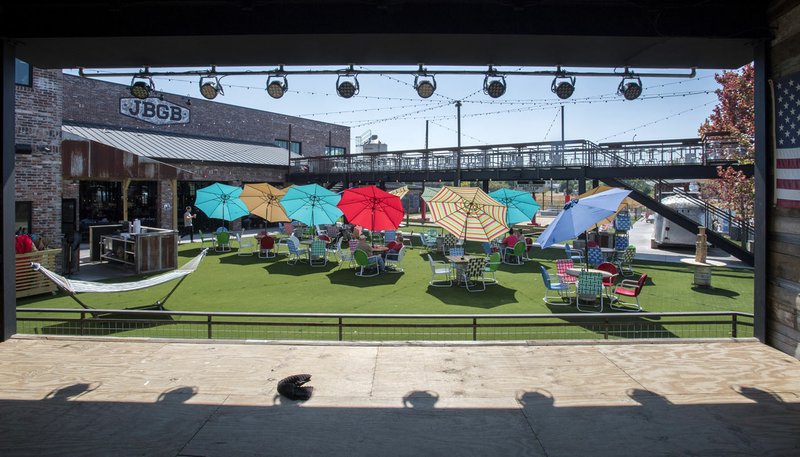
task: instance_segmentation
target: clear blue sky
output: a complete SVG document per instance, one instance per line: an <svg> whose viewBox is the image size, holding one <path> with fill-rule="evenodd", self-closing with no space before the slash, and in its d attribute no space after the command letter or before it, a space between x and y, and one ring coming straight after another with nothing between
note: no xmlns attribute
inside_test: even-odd
<svg viewBox="0 0 800 457"><path fill-rule="evenodd" d="M565 106L565 139L585 139L596 142L637 140L696 137L699 125L710 113L717 100L714 90L719 88L712 75L723 70L698 70L696 78L643 78L643 95L636 101L626 101L615 93L621 77L578 77L574 95L563 102L550 91L551 77L507 76L507 91L503 97L494 100L482 92L483 75L444 75L436 77L437 91L430 99L422 99L413 91L413 75L359 75L360 93L349 100L341 98L335 92L336 75L296 75L289 78L289 92L280 99L272 99L264 91L267 76L230 76L222 79L225 94L214 101L350 126L352 140L369 130L392 150L423 148L425 144L425 121L430 120L429 143L431 148L454 146L457 141L456 100L462 100L462 146L474 145L559 140L561 136L559 110L560 102ZM184 96L200 97L197 78L184 76L155 77L156 90ZM218 67L217 72L236 70L269 70L275 67L253 68ZM355 68L413 70L415 67L357 66ZM642 72L690 73L687 69L665 70L643 70ZM286 67L287 70L330 69L335 67ZM575 71L597 71L610 72L615 69L566 68ZM131 78L101 78L128 85ZM517 70L521 67L497 67L499 72ZM550 68L525 67L521 70L554 70ZM443 67L427 66L430 72ZM152 68L153 71L177 70Z"/></svg>

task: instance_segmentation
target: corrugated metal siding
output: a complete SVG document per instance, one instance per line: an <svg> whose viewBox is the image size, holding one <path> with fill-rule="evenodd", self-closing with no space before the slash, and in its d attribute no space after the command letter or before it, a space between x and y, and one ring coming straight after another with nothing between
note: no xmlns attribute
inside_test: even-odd
<svg viewBox="0 0 800 457"><path fill-rule="evenodd" d="M62 126L64 132L143 156L158 159L200 161L263 165L288 166L288 151L279 147L175 136L138 132L125 131L70 125ZM292 154L294 158L301 156Z"/></svg>

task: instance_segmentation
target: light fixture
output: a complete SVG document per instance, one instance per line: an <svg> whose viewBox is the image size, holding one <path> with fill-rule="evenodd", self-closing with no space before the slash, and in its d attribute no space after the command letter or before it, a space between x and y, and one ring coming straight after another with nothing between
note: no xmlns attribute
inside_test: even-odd
<svg viewBox="0 0 800 457"><path fill-rule="evenodd" d="M130 92L132 96L138 99L145 99L149 97L151 92L155 90L154 83L149 75L145 74L133 75L130 88Z"/></svg>
<svg viewBox="0 0 800 457"><path fill-rule="evenodd" d="M435 76L431 74L427 74L425 70L421 64L419 67L419 73L415 74L414 87L420 97L426 99L432 96L436 89L436 85Z"/></svg>
<svg viewBox="0 0 800 457"><path fill-rule="evenodd" d="M286 76L269 76L267 80L266 86L266 90L269 95L273 98L278 99L284 95L288 89L288 82Z"/></svg>
<svg viewBox="0 0 800 457"><path fill-rule="evenodd" d="M336 90L339 96L345 98L350 98L359 93L360 89L357 79L357 75L349 73L344 73L337 76Z"/></svg>
<svg viewBox="0 0 800 457"><path fill-rule="evenodd" d="M483 92L493 98L498 98L504 95L506 88L505 75L498 75L495 69L490 65L484 80Z"/></svg>
<svg viewBox="0 0 800 457"><path fill-rule="evenodd" d="M627 100L631 101L636 99L642 94L642 85L640 77L636 76L630 72L629 73L626 67L626 71L621 82L619 84L617 93L624 96L623 97Z"/></svg>
<svg viewBox="0 0 800 457"><path fill-rule="evenodd" d="M217 97L218 94L224 95L224 91L219 79L216 75L208 75L210 76L201 77L199 81L199 89L202 96L207 99L212 100Z"/></svg>
<svg viewBox="0 0 800 457"><path fill-rule="evenodd" d="M555 77L551 85L551 91L557 95L561 99L567 99L571 97L574 92L575 80L577 79L573 76L569 77L565 75L567 74L558 67Z"/></svg>

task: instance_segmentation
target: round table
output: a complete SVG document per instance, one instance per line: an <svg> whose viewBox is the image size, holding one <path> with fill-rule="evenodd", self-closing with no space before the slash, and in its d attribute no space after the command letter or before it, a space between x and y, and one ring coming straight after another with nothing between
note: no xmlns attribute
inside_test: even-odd
<svg viewBox="0 0 800 457"><path fill-rule="evenodd" d="M698 262L693 258L681 258L681 262L694 267L694 276L693 285L703 288L711 288L711 278L712 274L711 269L713 267L721 267L727 264L723 262L708 259L704 262Z"/></svg>
<svg viewBox="0 0 800 457"><path fill-rule="evenodd" d="M603 278L608 278L614 275L607 271L595 269L569 268L565 270L567 274L578 277L581 272L588 272L597 273L601 274Z"/></svg>

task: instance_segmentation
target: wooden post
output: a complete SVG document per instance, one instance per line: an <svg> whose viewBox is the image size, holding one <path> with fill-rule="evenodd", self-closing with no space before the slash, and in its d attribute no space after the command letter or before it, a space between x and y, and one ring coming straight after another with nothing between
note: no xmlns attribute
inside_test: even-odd
<svg viewBox="0 0 800 457"><path fill-rule="evenodd" d="M172 209L173 207L172 216L172 224L171 228L174 230L178 230L178 213L181 212L182 208L178 208L177 183L177 179L170 180L170 185L172 192Z"/></svg>
<svg viewBox="0 0 800 457"><path fill-rule="evenodd" d="M131 180L130 178L123 178L122 185L122 190L123 212L123 220L127 221L129 220L128 213L128 190Z"/></svg>

